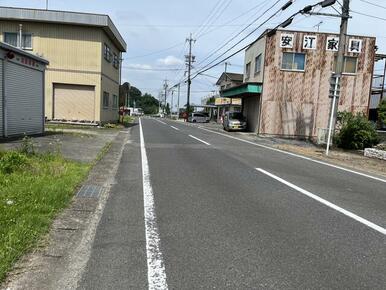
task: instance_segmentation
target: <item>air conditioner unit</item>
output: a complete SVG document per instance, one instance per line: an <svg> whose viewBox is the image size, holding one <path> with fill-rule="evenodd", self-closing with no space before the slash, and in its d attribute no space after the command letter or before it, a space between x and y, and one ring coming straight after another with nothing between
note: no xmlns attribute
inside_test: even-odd
<svg viewBox="0 0 386 290"><path fill-rule="evenodd" d="M317 144L322 145L327 143L328 135L328 129L326 128L318 128L317 135Z"/></svg>

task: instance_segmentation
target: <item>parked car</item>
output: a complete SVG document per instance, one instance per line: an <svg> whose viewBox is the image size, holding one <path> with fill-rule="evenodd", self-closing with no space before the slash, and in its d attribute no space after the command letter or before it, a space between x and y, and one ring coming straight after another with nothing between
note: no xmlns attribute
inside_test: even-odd
<svg viewBox="0 0 386 290"><path fill-rule="evenodd" d="M247 126L247 124L246 119L241 112L234 112L230 111L225 113L223 120L223 126L224 130L228 131L233 130L241 131L246 130Z"/></svg>
<svg viewBox="0 0 386 290"><path fill-rule="evenodd" d="M207 116L203 113L191 113L188 119L188 122L196 123L205 123L209 122L209 117Z"/></svg>

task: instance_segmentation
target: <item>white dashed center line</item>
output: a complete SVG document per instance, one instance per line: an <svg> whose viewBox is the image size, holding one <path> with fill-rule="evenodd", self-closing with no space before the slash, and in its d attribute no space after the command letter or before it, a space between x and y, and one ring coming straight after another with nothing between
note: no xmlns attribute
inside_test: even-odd
<svg viewBox="0 0 386 290"><path fill-rule="evenodd" d="M317 201L343 214L381 233L381 234L386 235L386 229L367 220L357 215L338 206L312 193L293 184L275 175L260 168L256 168L256 170L276 180L281 183L286 185L291 188Z"/></svg>
<svg viewBox="0 0 386 290"><path fill-rule="evenodd" d="M190 135L188 136L206 145L210 146L211 144L196 137L192 135Z"/></svg>
<svg viewBox="0 0 386 290"><path fill-rule="evenodd" d="M155 120L158 122L162 124L167 125L165 122L159 120Z"/></svg>

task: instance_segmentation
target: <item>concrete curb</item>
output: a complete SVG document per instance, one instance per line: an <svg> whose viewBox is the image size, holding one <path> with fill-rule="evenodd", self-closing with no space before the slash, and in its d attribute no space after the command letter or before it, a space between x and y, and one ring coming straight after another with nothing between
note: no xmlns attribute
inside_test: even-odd
<svg viewBox="0 0 386 290"><path fill-rule="evenodd" d="M386 160L386 151L373 148L366 148L364 151L364 156L366 157L379 159L384 160Z"/></svg>

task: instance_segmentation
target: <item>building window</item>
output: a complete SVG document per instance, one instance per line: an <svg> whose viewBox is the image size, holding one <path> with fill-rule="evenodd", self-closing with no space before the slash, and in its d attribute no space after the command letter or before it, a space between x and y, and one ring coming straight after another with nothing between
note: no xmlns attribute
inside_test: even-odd
<svg viewBox="0 0 386 290"><path fill-rule="evenodd" d="M301 53L296 53L284 52L283 55L281 68L285 70L302 71L306 70L305 69L305 54Z"/></svg>
<svg viewBox="0 0 386 290"><path fill-rule="evenodd" d="M344 64L343 73L352 74L358 73L357 72L357 64L358 60L357 57L353 57L345 56L344 59ZM334 60L334 71L336 71L337 59L337 55Z"/></svg>
<svg viewBox="0 0 386 290"><path fill-rule="evenodd" d="M103 107L104 109L108 109L109 107L109 94L108 92L104 92L103 95Z"/></svg>
<svg viewBox="0 0 386 290"><path fill-rule="evenodd" d="M117 54L115 53L113 53L113 64L114 68L118 69L119 67L119 58Z"/></svg>
<svg viewBox="0 0 386 290"><path fill-rule="evenodd" d="M11 32L5 32L4 35L4 42L13 46L18 47L19 45L19 41L20 35L19 33ZM28 50L32 49L32 34L30 33L23 33L22 36L22 41L21 46L22 44L22 49L28 49Z"/></svg>
<svg viewBox="0 0 386 290"><path fill-rule="evenodd" d="M245 70L246 70L245 74L245 78L248 79L249 79L250 75L251 64L250 62L246 64L246 66Z"/></svg>
<svg viewBox="0 0 386 290"><path fill-rule="evenodd" d="M113 95L113 109L117 109L119 105L118 102L118 96L117 95Z"/></svg>
<svg viewBox="0 0 386 290"><path fill-rule="evenodd" d="M261 70L261 60L262 56L260 53L255 59L255 74L259 73Z"/></svg>
<svg viewBox="0 0 386 290"><path fill-rule="evenodd" d="M112 55L111 48L106 44L104 44L104 58L109 62L113 61L112 60Z"/></svg>

